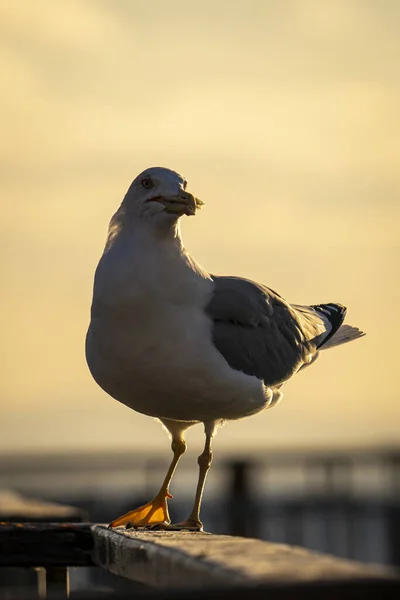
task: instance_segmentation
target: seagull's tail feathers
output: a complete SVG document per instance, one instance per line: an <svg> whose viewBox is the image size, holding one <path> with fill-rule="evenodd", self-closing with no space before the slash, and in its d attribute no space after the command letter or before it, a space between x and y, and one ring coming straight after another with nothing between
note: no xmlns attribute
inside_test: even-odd
<svg viewBox="0 0 400 600"><path fill-rule="evenodd" d="M316 348L325 348L327 343L333 338L341 327L345 317L347 310L343 305L335 303L330 303L326 304L312 305L311 308L315 310L322 319L325 324L326 332L320 340Z"/></svg>
<svg viewBox="0 0 400 600"><path fill-rule="evenodd" d="M365 336L366 334L356 327L344 324L325 342L323 342L321 346L321 350L331 348L352 341L361 337Z"/></svg>
<svg viewBox="0 0 400 600"><path fill-rule="evenodd" d="M310 329L311 324L312 337L310 340L314 345L317 350L328 349L356 339L365 335L365 334L357 328L343 323L347 310L345 306L337 303L322 304L307 306L292 305L306 320Z"/></svg>

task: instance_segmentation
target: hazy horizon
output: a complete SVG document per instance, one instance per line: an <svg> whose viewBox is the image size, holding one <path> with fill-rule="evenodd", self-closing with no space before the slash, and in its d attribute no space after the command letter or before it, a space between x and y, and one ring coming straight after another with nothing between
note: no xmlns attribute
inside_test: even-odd
<svg viewBox="0 0 400 600"><path fill-rule="evenodd" d="M0 6L2 93L0 162L3 217L1 224L3 288L2 303L3 326L0 452L44 450L163 448L168 453L168 442L158 423L113 401L93 382L84 360L84 340L88 323L94 270L103 248L108 222L134 176L152 164L173 168L186 176L189 190L207 203L196 218L182 220L184 245L207 270L217 274L241 275L267 284L293 303L339 302L349 307L347 321L368 333L365 338L328 352L286 386L281 405L254 417L226 425L218 435L215 446L222 450L266 447L391 444L399 441L400 408L396 395L399 324L397 309L399 301L400 44L398 36L400 4L393 0L319 0L246 1L189 3L182 1L77 0L23 1ZM188 432L189 445L200 446L201 430Z"/></svg>

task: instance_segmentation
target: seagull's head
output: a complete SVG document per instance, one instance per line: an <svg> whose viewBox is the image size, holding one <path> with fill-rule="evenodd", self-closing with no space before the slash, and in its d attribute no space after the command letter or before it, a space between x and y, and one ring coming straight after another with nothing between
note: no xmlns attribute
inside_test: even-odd
<svg viewBox="0 0 400 600"><path fill-rule="evenodd" d="M187 181L181 175L167 168L153 167L144 171L134 179L124 199L123 204L126 211L137 218L141 218L158 222L163 221L167 222L176 221L183 215L193 216L204 203L186 190Z"/></svg>

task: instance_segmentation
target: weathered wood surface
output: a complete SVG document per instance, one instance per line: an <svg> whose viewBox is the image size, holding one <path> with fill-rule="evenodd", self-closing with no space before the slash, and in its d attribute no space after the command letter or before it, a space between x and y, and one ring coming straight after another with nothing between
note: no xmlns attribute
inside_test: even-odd
<svg viewBox="0 0 400 600"><path fill-rule="evenodd" d="M88 566L93 565L91 554L93 546L93 533L89 524L56 523L52 524L30 523L9 523L0 525L0 566L17 567L49 567Z"/></svg>
<svg viewBox="0 0 400 600"><path fill-rule="evenodd" d="M259 585L267 583L288 582L292 584L304 582L321 582L329 580L398 581L399 573L393 568L367 565L311 552L304 549L254 539L212 535L204 533L151 531L147 532L121 529L109 530L105 526L97 525L92 528L94 539L93 559L95 563L117 575L153 586L168 588L194 588L241 585Z"/></svg>
<svg viewBox="0 0 400 600"><path fill-rule="evenodd" d="M0 522L80 522L89 520L86 512L78 508L71 506L66 506L54 503L47 502L33 498L26 497L16 492L9 490L0 490Z"/></svg>

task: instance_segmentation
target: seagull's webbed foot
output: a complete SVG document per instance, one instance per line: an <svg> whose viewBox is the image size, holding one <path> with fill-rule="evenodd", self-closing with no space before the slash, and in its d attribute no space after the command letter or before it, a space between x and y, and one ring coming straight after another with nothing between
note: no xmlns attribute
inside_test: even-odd
<svg viewBox="0 0 400 600"><path fill-rule="evenodd" d="M177 531L192 531L203 532L203 524L200 520L188 519L186 521L179 523L174 524L164 523L159 523L151 525L146 528L152 530Z"/></svg>
<svg viewBox="0 0 400 600"><path fill-rule="evenodd" d="M126 526L126 528L147 527L157 525L168 525L170 520L167 503L167 498L172 498L171 494L167 493L166 495L158 495L150 502L124 514L110 523L109 528L112 528L120 526Z"/></svg>
<svg viewBox="0 0 400 600"><path fill-rule="evenodd" d="M115 520L108 526L111 528L121 526L125 526L129 528L149 527L155 525L167 525L171 523L168 510L167 500L173 497L168 491L170 483L176 467L181 456L186 451L186 444L182 436L182 427L178 428L179 438L173 438L172 444L173 458L163 483L160 490L154 499L150 502L132 511L128 512Z"/></svg>

